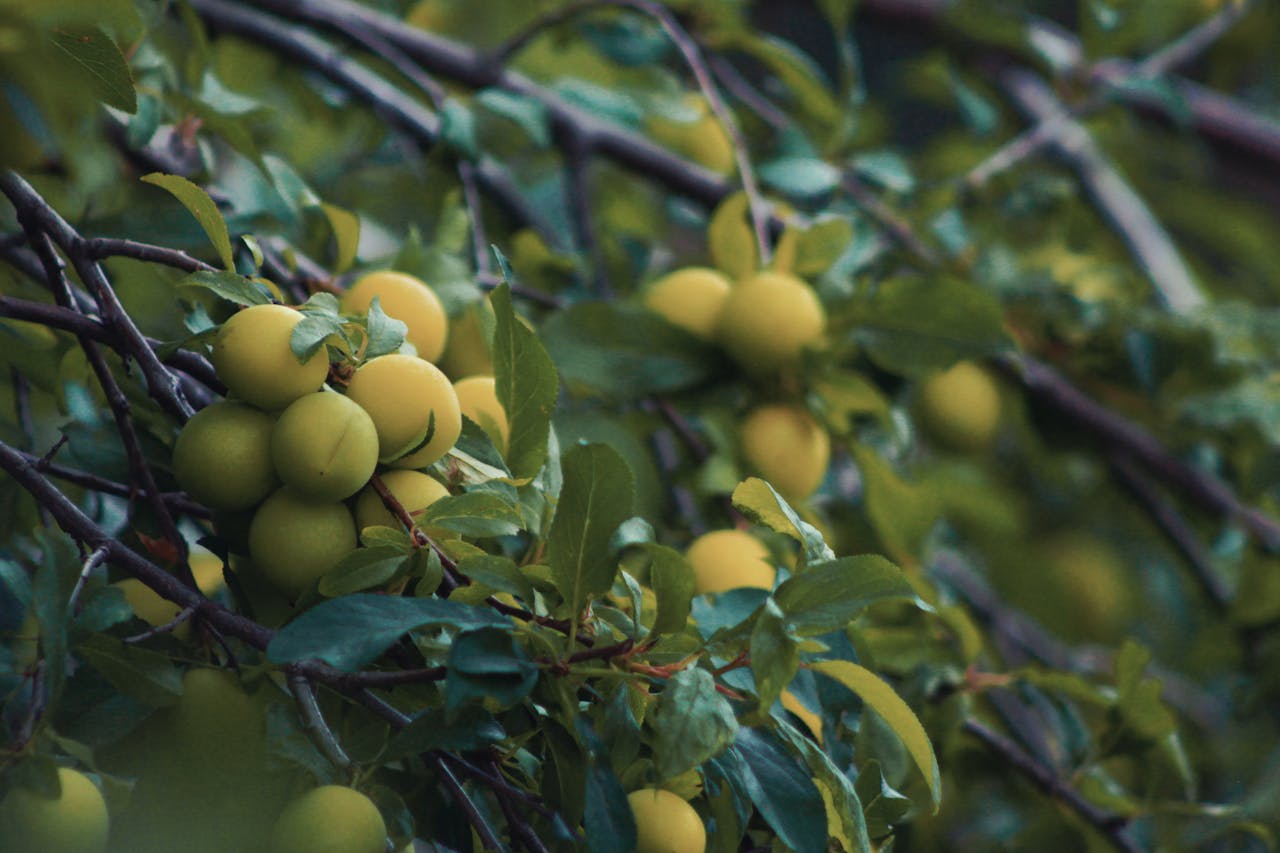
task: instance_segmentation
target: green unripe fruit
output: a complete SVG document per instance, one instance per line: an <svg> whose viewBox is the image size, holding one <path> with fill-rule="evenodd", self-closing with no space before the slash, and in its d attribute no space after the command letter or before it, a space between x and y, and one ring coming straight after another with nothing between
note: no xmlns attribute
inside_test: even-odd
<svg viewBox="0 0 1280 853"><path fill-rule="evenodd" d="M824 428L801 406L783 404L759 406L747 415L740 426L740 443L744 457L751 468L772 484L783 497L794 501L803 500L816 491L825 477L830 457L830 437Z"/></svg>
<svg viewBox="0 0 1280 853"><path fill-rule="evenodd" d="M213 345L211 359L218 376L232 394L259 408L270 411L281 409L302 395L318 390L327 378L329 363L323 348L301 364L290 349L290 338L295 326L304 319L301 313L285 306L269 304L251 306L236 313L221 326Z"/></svg>
<svg viewBox="0 0 1280 853"><path fill-rule="evenodd" d="M718 334L720 341L734 359L748 372L762 374L794 367L799 361L803 351L819 343L825 330L825 312L813 289L796 277L784 273L764 272L735 284L726 300L719 319Z"/></svg>
<svg viewBox="0 0 1280 853"><path fill-rule="evenodd" d="M769 552L763 543L745 531L730 529L709 532L695 539L686 552L686 558L694 570L696 594L720 592L741 587L772 589L777 574Z"/></svg>
<svg viewBox="0 0 1280 853"><path fill-rule="evenodd" d="M335 392L322 391L303 396L288 406L280 415L271 436L271 456L277 473L284 483L315 501L338 501L353 495L368 482L377 465L379 443L374 423L362 407L350 399Z"/></svg>
<svg viewBox="0 0 1280 853"><path fill-rule="evenodd" d="M650 788L636 791L627 796L636 823L637 833L636 853L704 853L706 846L706 832L702 820L692 806L677 794L667 790Z"/></svg>
<svg viewBox="0 0 1280 853"><path fill-rule="evenodd" d="M290 803L281 814L272 831L270 853L383 853L386 836L385 824L376 806L368 797L350 788L334 785L328 785L313 789Z"/></svg>
<svg viewBox="0 0 1280 853"><path fill-rule="evenodd" d="M57 797L49 798L29 789L18 787L11 790L0 805L0 840L6 853L101 853L106 850L109 831L109 816L104 798L93 782L83 774L71 769L59 767L57 773L61 790Z"/></svg>
<svg viewBox="0 0 1280 853"><path fill-rule="evenodd" d="M481 427L499 451L505 453L509 434L509 426L505 410L496 395L496 379L491 376L473 376L454 383L454 389L459 401L461 413Z"/></svg>
<svg viewBox="0 0 1280 853"><path fill-rule="evenodd" d="M243 689L238 678L229 671L210 668L191 668L183 675L183 695L168 710L167 721L181 761L196 765L196 769L224 765L228 762L248 757L239 754L259 747L265 735L265 717L263 707Z"/></svg>
<svg viewBox="0 0 1280 853"><path fill-rule="evenodd" d="M286 486L271 495L258 510L250 524L249 545L250 557L270 584L290 598L298 596L332 568L337 561L357 547L357 537L354 521L346 506L338 502L312 502Z"/></svg>
<svg viewBox="0 0 1280 853"><path fill-rule="evenodd" d="M708 268L690 267L674 271L654 282L645 293L644 302L649 309L661 315L670 322L705 340L711 340L715 335L721 310L731 290L730 282L723 274Z"/></svg>
<svg viewBox="0 0 1280 853"><path fill-rule="evenodd" d="M412 356L393 354L372 359L357 369L348 386L347 395L369 413L378 434L380 460L404 468L422 468L438 460L455 444L461 432L461 416L458 398L448 378L431 363Z"/></svg>
<svg viewBox="0 0 1280 853"><path fill-rule="evenodd" d="M418 357L431 362L437 361L444 352L448 333L448 317L440 300L429 286L414 276L392 271L376 271L359 278L341 298L340 304L344 313L365 314L376 296L385 315L403 321L407 325L406 341L413 346Z"/></svg>
<svg viewBox="0 0 1280 853"><path fill-rule="evenodd" d="M222 402L210 405L195 414L182 429L174 446L173 459L174 472L179 484L196 500L213 509L227 511L248 509L263 500L278 484L271 459L270 442L275 421L272 416L245 404L233 402Z"/></svg>
<svg viewBox="0 0 1280 853"><path fill-rule="evenodd" d="M967 361L958 363L951 368L926 380L918 390L917 413L927 434L941 446L959 452L978 452L990 446L999 431L1001 410L998 387L989 374L976 364Z"/></svg>
<svg viewBox="0 0 1280 853"><path fill-rule="evenodd" d="M448 488L432 477L419 471L405 470L392 470L380 475L383 483L410 514L415 515L442 498L449 495ZM355 509L357 528L361 530L374 525L401 529L403 524L384 506L380 495L371 487L367 487L357 498Z"/></svg>

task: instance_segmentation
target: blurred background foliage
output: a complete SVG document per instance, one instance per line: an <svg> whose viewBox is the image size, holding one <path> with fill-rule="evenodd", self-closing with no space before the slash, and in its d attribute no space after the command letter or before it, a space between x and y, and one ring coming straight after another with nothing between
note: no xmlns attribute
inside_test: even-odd
<svg viewBox="0 0 1280 853"><path fill-rule="evenodd" d="M798 507L841 555L884 553L912 572L939 612L883 613L860 634L859 655L893 676L936 740L945 791L940 815L921 810L899 828L895 850L1105 849L1104 837L1057 806L954 725L975 706L1098 807L1130 819L1144 849L1269 849L1279 816L1280 572L1273 544L1140 472L1195 541L1224 598L1215 600L1124 475L1125 453L1021 383L1015 353L1044 361L1105 407L1147 428L1178 456L1274 516L1280 508L1280 330L1276 270L1280 269L1280 4L1226 0L775 0L682 0L665 4L703 48L767 195L784 209L798 272L819 292L831 320L825 347L795 372L760 380L639 306L644 286L665 272L694 264L728 267L755 248L741 216L717 230L712 213L739 178L731 145L670 39L651 17L603 5L536 34L509 61L529 87L436 70L425 85L404 75L401 50L349 43L277 2L118 0L0 1L0 156L85 235L143 240L215 260L204 231L165 193L136 179L152 170L184 174L209 190L234 237L238 269L250 273L258 245L287 266L293 256L315 259L342 283L363 269L390 265L428 280L456 319L478 325L496 264L475 232L507 259L566 388L554 423L562 447L580 438L612 444L634 471L640 512L672 547L729 522L724 500L745 475L735 424L758 401L800 400L823 421L837 448L824 487ZM39 454L65 434L74 460L87 470L126 479L84 359L72 336L7 318L0 321L0 437ZM1058 103L1074 109L1102 159L1145 206L1203 300L1171 310L1160 271L1134 256L1132 222L1098 204L1079 158L1044 147L977 183L972 173L1030 125L1008 83L1010 69L1030 70ZM948 450L924 431L916 403L923 380L960 359L993 359L1001 416L997 438L975 451ZM567 3L520 0L373 0L365 5L461 46L493 51ZM228 22L227 8L281 14L277 38L323 37L439 122L433 146L319 68ZM129 313L148 336L175 343L219 319L216 300L174 290L182 272L119 257L106 266ZM703 191L687 192L600 147L583 149L547 106L551 99L687 157ZM1177 725L1145 731L1125 717L1124 678L1148 650ZM1225 14L1240 21L1168 73L1144 77L1135 65ZM879 756L885 792L911 784L905 763L866 725L845 749ZM15 542L39 520L35 504L12 483L1 483L0 529ZM469 204L458 163L494 166L507 184ZM0 294L44 302L51 297L14 266L0 263ZM702 451L682 446L654 397L695 427ZM173 426L139 405L151 442L167 447ZM32 387L29 431L14 416L18 383ZM1255 121L1272 147L1241 139L1231 122ZM1201 100L1229 96L1236 112L1203 118ZM18 232L7 206L0 227Z"/></svg>

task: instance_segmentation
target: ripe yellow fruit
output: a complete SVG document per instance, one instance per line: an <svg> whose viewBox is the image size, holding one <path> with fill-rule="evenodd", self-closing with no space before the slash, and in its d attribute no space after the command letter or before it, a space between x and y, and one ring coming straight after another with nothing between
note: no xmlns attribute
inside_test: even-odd
<svg viewBox="0 0 1280 853"><path fill-rule="evenodd" d="M701 95L689 94L682 100L689 121L681 121L664 116L655 115L648 120L647 127L654 139L676 152L722 175L728 175L736 170L735 154L730 137Z"/></svg>
<svg viewBox="0 0 1280 853"><path fill-rule="evenodd" d="M796 695L789 690L784 689L780 697L780 701L783 707L798 718L812 734L820 746L823 741L823 730L821 717L804 705Z"/></svg>
<svg viewBox="0 0 1280 853"><path fill-rule="evenodd" d="M383 853L386 836L385 824L375 804L365 795L344 786L328 785L313 789L290 803L277 820L271 836L271 853Z"/></svg>
<svg viewBox="0 0 1280 853"><path fill-rule="evenodd" d="M301 364L290 349L289 341L294 328L304 318L301 313L285 306L270 304L252 306L236 313L222 325L213 344L211 358L218 376L232 394L261 409L272 411L283 408L302 395L318 390L324 384L329 367L326 351L322 348Z"/></svg>
<svg viewBox="0 0 1280 853"><path fill-rule="evenodd" d="M312 502L288 487L284 487L269 497L256 512L250 526L249 537L249 555L264 577L276 589L292 598L300 594L331 569L336 562L358 546L354 519L346 506L338 502Z"/></svg>
<svg viewBox="0 0 1280 853"><path fill-rule="evenodd" d="M499 451L505 452L509 435L509 425L504 407L500 403L496 394L496 382L493 376L473 376L454 383L454 389L458 399L461 413L479 425L489 437Z"/></svg>
<svg viewBox="0 0 1280 853"><path fill-rule="evenodd" d="M372 419L362 407L347 397L335 392L323 391L303 396L288 406L280 415L271 436L271 455L277 473L284 483L315 501L339 501L351 496L368 482L377 465L379 445L378 436Z"/></svg>
<svg viewBox="0 0 1280 853"><path fill-rule="evenodd" d="M740 445L746 462L788 500L803 500L816 491L825 477L830 457L830 437L824 428L801 406L790 404L768 404L755 408L742 421L739 433Z"/></svg>
<svg viewBox="0 0 1280 853"><path fill-rule="evenodd" d="M448 318L440 299L428 285L412 275L390 271L378 271L363 275L340 299L341 308L345 313L362 314L367 312L374 298L378 298L384 313L407 324L406 342L413 346L418 357L431 362L438 361L445 350L448 333Z"/></svg>
<svg viewBox="0 0 1280 853"><path fill-rule="evenodd" d="M1044 575L1039 587L1038 605L1050 600L1050 606L1031 609L1033 614L1053 631L1070 639L1111 642L1119 639L1124 633L1126 615L1132 612L1133 601L1127 579L1130 573L1121 555L1106 541L1080 531L1066 531L1047 536L1039 550L1041 569Z"/></svg>
<svg viewBox="0 0 1280 853"><path fill-rule="evenodd" d="M164 598L136 578L127 578L112 584L122 592L136 617L151 626L160 626L168 623L178 616L182 609L179 605ZM190 622L184 622L172 631L175 637L184 640L188 638L190 633Z"/></svg>
<svg viewBox="0 0 1280 853"><path fill-rule="evenodd" d="M411 515L415 515L440 499L449 495L448 489L436 479L422 472L409 470L392 470L380 475L382 482ZM402 528L401 522L386 508L377 492L370 486L361 492L356 502L355 511L357 528L361 530L373 526L391 527L398 530Z"/></svg>
<svg viewBox="0 0 1280 853"><path fill-rule="evenodd" d="M57 771L61 791L57 797L49 798L26 788L18 787L11 790L0 805L0 840L6 853L101 853L106 850L109 831L109 816L105 801L100 791L88 777L78 771L61 767Z"/></svg>
<svg viewBox="0 0 1280 853"><path fill-rule="evenodd" d="M494 369L488 338L482 318L487 314L492 329L492 310L485 299L468 306L462 314L450 321L449 335L441 365L447 374L456 380L475 375L493 375Z"/></svg>
<svg viewBox="0 0 1280 853"><path fill-rule="evenodd" d="M686 558L693 568L695 579L695 590L697 594L720 592L741 587L772 589L777 574L769 552L763 543L745 531L730 529L709 532L695 539L686 552Z"/></svg>
<svg viewBox="0 0 1280 853"><path fill-rule="evenodd" d="M275 420L271 415L242 403L222 402L210 405L195 414L182 429L174 445L173 466L178 483L196 500L213 509L229 511L248 509L262 500L279 484L271 460L270 442Z"/></svg>
<svg viewBox="0 0 1280 853"><path fill-rule="evenodd" d="M648 788L635 791L627 796L634 817L637 829L636 853L704 853L706 846L706 831L701 818L689 803L673 792L661 789Z"/></svg>
<svg viewBox="0 0 1280 853"><path fill-rule="evenodd" d="M720 314L731 288L729 280L716 270L702 267L688 267L671 272L650 285L645 293L644 302L649 309L661 315L670 322L705 340L710 340L715 336Z"/></svg>
<svg viewBox="0 0 1280 853"><path fill-rule="evenodd" d="M366 410L374 422L379 441L379 459L396 467L411 468L424 467L443 457L456 442L461 432L461 414L457 395L447 377L434 365L420 358L401 354L391 354L369 360L354 373L347 390L348 396Z"/></svg>
<svg viewBox="0 0 1280 853"><path fill-rule="evenodd" d="M917 411L921 425L931 439L943 447L960 452L975 452L988 448L996 436L1000 425L1001 408L998 387L989 374L973 362L963 361L927 380L918 388Z"/></svg>
<svg viewBox="0 0 1280 853"><path fill-rule="evenodd" d="M248 743L260 742L265 732L265 718L262 706L242 688L238 678L227 670L197 667L188 670L183 676L183 695L168 710L166 718L180 759L203 767L229 760Z"/></svg>
<svg viewBox="0 0 1280 853"><path fill-rule="evenodd" d="M800 279L788 274L763 272L736 283L726 300L719 319L718 336L724 347L743 368L752 373L768 373L796 366L803 350L819 343L825 330L826 321L825 312L814 291Z"/></svg>

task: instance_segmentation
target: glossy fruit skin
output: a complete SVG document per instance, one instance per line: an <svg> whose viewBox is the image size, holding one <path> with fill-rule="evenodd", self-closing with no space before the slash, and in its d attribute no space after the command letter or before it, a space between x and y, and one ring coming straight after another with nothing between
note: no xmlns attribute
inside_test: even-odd
<svg viewBox="0 0 1280 853"><path fill-rule="evenodd" d="M398 468L422 468L438 460L455 444L461 432L461 414L457 395L447 377L435 365L416 357L399 354L391 354L372 359L357 369L347 388L347 395L367 411L374 423L379 439L379 460Z"/></svg>
<svg viewBox="0 0 1280 853"><path fill-rule="evenodd" d="M392 470L379 475L383 483L412 516L449 494L448 489L436 479L422 472L409 470ZM373 526L382 526L400 530L404 526L384 505L378 493L370 486L361 492L357 499L355 509L356 523L359 530Z"/></svg>
<svg viewBox="0 0 1280 853"><path fill-rule="evenodd" d="M461 413L479 425L485 432L500 452L505 452L509 436L509 425L505 410L497 398L495 378L491 376L473 376L454 383L454 389L458 399Z"/></svg>
<svg viewBox="0 0 1280 853"><path fill-rule="evenodd" d="M718 271L703 267L688 267L671 272L651 284L645 293L644 302L649 309L661 315L670 322L705 340L712 340L715 336L721 311L731 289L730 281Z"/></svg>
<svg viewBox="0 0 1280 853"><path fill-rule="evenodd" d="M174 445L173 468L178 482L195 500L215 510L232 511L248 509L263 500L278 484L271 458L270 442L275 419L267 413L239 402L220 402L209 405L195 414L182 429Z"/></svg>
<svg viewBox="0 0 1280 853"><path fill-rule="evenodd" d="M636 853L703 853L706 848L706 830L701 818L689 803L671 791L650 788L636 791L628 795L628 802L632 810L637 829Z"/></svg>
<svg viewBox="0 0 1280 853"><path fill-rule="evenodd" d="M280 815L271 834L271 853L383 853L386 836L385 824L376 806L368 797L350 788L334 785L328 785L313 789L290 803Z"/></svg>
<svg viewBox="0 0 1280 853"><path fill-rule="evenodd" d="M269 304L251 306L236 313L222 325L213 344L211 358L218 376L233 395L258 408L268 411L280 410L302 395L316 391L324 384L329 368L326 350L322 348L304 363L299 362L288 345L293 329L304 318L301 313L285 306Z"/></svg>
<svg viewBox="0 0 1280 853"><path fill-rule="evenodd" d="M126 578L112 585L121 590L137 618L152 626L160 626L168 623L178 616L182 609L179 605L164 598L136 578ZM171 632L177 639L186 640L190 633L190 622L183 622Z"/></svg>
<svg viewBox="0 0 1280 853"><path fill-rule="evenodd" d="M824 428L801 406L790 404L767 404L752 410L742 421L739 431L740 446L747 464L789 501L805 500L821 485L826 474L830 458L830 437Z"/></svg>
<svg viewBox="0 0 1280 853"><path fill-rule="evenodd" d="M19 787L11 790L0 805L0 842L5 853L101 853L106 850L109 832L109 816L105 801L97 786L85 775L69 768L59 767L57 771L61 792L57 798L46 798L33 791Z"/></svg>
<svg viewBox="0 0 1280 853"><path fill-rule="evenodd" d="M354 519L346 506L338 502L312 502L287 486L269 496L255 514L249 530L249 555L268 582L283 594L295 598L331 569L336 562L358 546Z"/></svg>
<svg viewBox="0 0 1280 853"><path fill-rule="evenodd" d="M449 329L448 318L443 305L433 290L423 281L409 274L384 270L369 273L358 279L341 297L340 306L345 313L362 314L367 312L374 298L378 298L382 310L389 316L402 321L407 325L406 342L413 346L418 357L434 363L439 360L445 350Z"/></svg>
<svg viewBox="0 0 1280 853"><path fill-rule="evenodd" d="M922 427L933 441L946 449L966 453L978 452L989 447L999 431L1001 415L1000 395L996 383L986 371L972 362L964 361L924 381L918 389L916 408Z"/></svg>
<svg viewBox="0 0 1280 853"><path fill-rule="evenodd" d="M709 532L695 539L686 551L686 558L694 570L696 594L714 593L742 587L772 589L777 574L767 547L746 531L730 529Z"/></svg>
<svg viewBox="0 0 1280 853"><path fill-rule="evenodd" d="M804 349L817 345L822 339L826 324L825 312L814 291L803 281L789 274L761 272L734 285L721 311L718 328L718 339L734 359L749 373L766 374L796 367Z"/></svg>
<svg viewBox="0 0 1280 853"><path fill-rule="evenodd" d="M321 391L301 397L288 406L279 416L271 435L271 455L277 474L285 484L316 501L340 501L354 494L368 482L377 465L379 444L377 432L372 420L362 407L347 397L335 392Z"/></svg>

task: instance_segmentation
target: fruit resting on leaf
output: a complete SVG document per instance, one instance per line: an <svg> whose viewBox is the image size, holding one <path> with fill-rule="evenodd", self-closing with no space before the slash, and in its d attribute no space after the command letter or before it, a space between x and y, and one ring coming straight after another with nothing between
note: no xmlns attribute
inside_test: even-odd
<svg viewBox="0 0 1280 853"><path fill-rule="evenodd" d="M680 326L699 338L709 340L714 339L721 311L731 289L730 281L721 272L703 267L688 267L671 272L651 284L645 292L644 301L646 307L662 316L674 325Z"/></svg>
<svg viewBox="0 0 1280 853"><path fill-rule="evenodd" d="M789 274L762 272L735 284L725 301L718 324L718 339L732 357L749 373L766 374L797 366L804 350L817 345L824 334L826 322L825 312L816 294L805 282Z"/></svg>
<svg viewBox="0 0 1280 853"><path fill-rule="evenodd" d="M211 359L219 378L233 395L261 409L272 411L281 409L302 395L318 390L326 379L330 365L323 347L301 364L290 349L290 338L295 327L304 317L299 311L280 305L268 304L248 307L231 316L219 330L212 348Z"/></svg>
<svg viewBox="0 0 1280 853"><path fill-rule="evenodd" d="M376 297L385 315L403 321L407 327L405 340L414 347L417 357L436 363L445 351L448 332L448 317L441 302L433 290L421 280L408 274L391 271L379 271L366 274L356 281L340 300L341 310L351 314L365 314Z"/></svg>
<svg viewBox="0 0 1280 853"><path fill-rule="evenodd" d="M377 466L379 442L373 421L361 406L339 393L322 391L303 396L288 406L280 415L271 436L271 457L280 479L288 486L316 501L339 501L351 496L367 483Z"/></svg>
<svg viewBox="0 0 1280 853"><path fill-rule="evenodd" d="M703 853L706 847L706 831L701 818L689 803L672 791L649 788L636 791L627 796L635 820L637 831L636 853Z"/></svg>
<svg viewBox="0 0 1280 853"><path fill-rule="evenodd" d="M776 574L768 549L764 544L747 532L738 530L721 530L707 533L695 539L686 552L686 557L694 572L696 593L714 593L742 587L772 589Z"/></svg>
<svg viewBox="0 0 1280 853"><path fill-rule="evenodd" d="M334 785L327 785L313 789L290 803L281 814L272 831L270 853L382 853L386 842L386 827L378 809L368 797L350 788Z"/></svg>
<svg viewBox="0 0 1280 853"><path fill-rule="evenodd" d="M964 361L924 381L918 390L917 411L925 433L942 447L959 452L975 452L988 448L996 436L1000 423L1000 397L996 383L985 370L972 362Z"/></svg>
<svg viewBox="0 0 1280 853"><path fill-rule="evenodd" d="M195 414L182 429L174 446L173 465L178 484L197 501L215 510L233 511L247 509L262 501L278 484L271 456L271 438L275 417L250 406L235 402L219 402L208 406Z"/></svg>
<svg viewBox="0 0 1280 853"><path fill-rule="evenodd" d="M461 432L461 416L458 398L450 381L436 366L420 358L401 354L391 354L372 359L357 369L348 386L347 395L366 410L372 419L378 435L380 460L404 468L418 468L427 466L444 456L455 444Z"/></svg>
<svg viewBox="0 0 1280 853"><path fill-rule="evenodd" d="M496 380L491 376L474 376L455 382L454 389L459 401L461 414L478 424L500 452L505 452L509 433L509 425L506 412L496 396Z"/></svg>
<svg viewBox="0 0 1280 853"><path fill-rule="evenodd" d="M13 787L0 805L0 848L7 853L101 853L106 850L109 831L109 817L104 798L92 781L80 772L60 766L57 773L61 791L57 797L49 798L25 787Z"/></svg>
<svg viewBox="0 0 1280 853"><path fill-rule="evenodd" d="M830 436L803 406L791 404L770 404L757 407L746 416L740 426L739 436L742 452L748 465L770 483L782 496L791 501L803 500L817 490L825 477L830 457Z"/></svg>
<svg viewBox="0 0 1280 853"><path fill-rule="evenodd" d="M249 537L250 557L265 579L276 589L293 599L326 573L339 560L357 547L357 535L353 517L345 505L337 501L315 502L286 486L269 497L256 512L250 526Z"/></svg>

